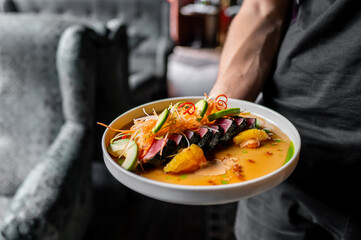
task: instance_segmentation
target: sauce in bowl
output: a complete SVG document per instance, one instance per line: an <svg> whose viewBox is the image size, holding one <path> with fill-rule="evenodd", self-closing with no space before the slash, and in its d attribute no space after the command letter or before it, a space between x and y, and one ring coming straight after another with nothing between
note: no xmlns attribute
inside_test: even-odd
<svg viewBox="0 0 361 240"><path fill-rule="evenodd" d="M216 185L236 183L253 179L263 176L274 171L282 166L286 162L288 150L291 145L290 138L275 126L266 123L267 129L271 129L271 139L264 142L257 148L240 147L231 142L225 146L219 146L206 155L208 164L200 168L198 171L190 173L181 173L177 174L171 173L165 173L162 168L158 168L137 173L144 177L158 181L169 183L187 185Z"/></svg>

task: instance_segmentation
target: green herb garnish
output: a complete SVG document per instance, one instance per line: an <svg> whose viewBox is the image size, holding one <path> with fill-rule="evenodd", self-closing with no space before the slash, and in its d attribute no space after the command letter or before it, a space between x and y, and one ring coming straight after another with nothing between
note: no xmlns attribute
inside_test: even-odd
<svg viewBox="0 0 361 240"><path fill-rule="evenodd" d="M294 153L294 145L292 141L290 142L290 146L289 146L286 158L286 161L283 163L285 164L293 157Z"/></svg>
<svg viewBox="0 0 361 240"><path fill-rule="evenodd" d="M181 179L186 179L187 177L187 175L185 174L181 175L178 177Z"/></svg>

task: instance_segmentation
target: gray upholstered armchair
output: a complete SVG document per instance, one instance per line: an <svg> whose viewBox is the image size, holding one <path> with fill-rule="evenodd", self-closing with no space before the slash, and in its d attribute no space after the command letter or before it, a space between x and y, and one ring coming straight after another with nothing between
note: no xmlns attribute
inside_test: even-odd
<svg viewBox="0 0 361 240"><path fill-rule="evenodd" d="M0 14L0 239L80 239L91 211L91 196L90 171L92 140L91 124L93 123L94 86L97 74L97 45L103 38L90 29L69 19L44 16Z"/></svg>

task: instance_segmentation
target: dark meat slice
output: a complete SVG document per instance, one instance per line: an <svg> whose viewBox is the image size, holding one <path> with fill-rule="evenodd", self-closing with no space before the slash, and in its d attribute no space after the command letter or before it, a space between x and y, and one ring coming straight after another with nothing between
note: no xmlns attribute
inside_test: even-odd
<svg viewBox="0 0 361 240"><path fill-rule="evenodd" d="M217 126L218 124L222 129L223 127L224 133L220 141L223 143L228 141L234 137L237 133L235 133L235 131L237 128L237 123L234 121L230 119L226 118L221 118L216 121Z"/></svg>
<svg viewBox="0 0 361 240"><path fill-rule="evenodd" d="M245 130L247 123L246 119L242 117L234 117L234 121L236 122L237 126L234 132L235 132L234 136L233 137L237 135L242 131Z"/></svg>
<svg viewBox="0 0 361 240"><path fill-rule="evenodd" d="M223 128L217 125L212 125L209 127L213 135L209 141L208 144L208 150L212 150L213 148L217 146L217 145L220 141L224 133L224 132Z"/></svg>
<svg viewBox="0 0 361 240"><path fill-rule="evenodd" d="M247 123L245 129L243 130L252 129L256 128L256 118L245 118L246 122Z"/></svg>
<svg viewBox="0 0 361 240"><path fill-rule="evenodd" d="M169 136L169 139L174 141L176 145L176 147L174 151L174 152L178 152L180 149L185 148L186 148L188 144L187 145L187 141L184 136L179 134L180 135L176 134L173 134Z"/></svg>
<svg viewBox="0 0 361 240"><path fill-rule="evenodd" d="M209 129L205 127L201 127L200 129L196 131L200 136L200 141L196 144L200 147L205 150L208 146L208 143L211 138L213 135L213 134Z"/></svg>
<svg viewBox="0 0 361 240"><path fill-rule="evenodd" d="M175 143L177 147L180 143L182 138L182 135L174 134L173 134L169 136L168 139L173 140Z"/></svg>
<svg viewBox="0 0 361 240"><path fill-rule="evenodd" d="M167 140L165 144L161 155L161 150L164 143L164 139L155 139L147 153L146 153L142 159L142 162L144 167L148 167L159 166L165 164L170 159L166 158L175 151L176 145L175 141L168 139Z"/></svg>
<svg viewBox="0 0 361 240"><path fill-rule="evenodd" d="M199 134L195 132L190 130L186 130L184 133L184 134L187 138L188 139L190 144L197 144L201 139L200 135Z"/></svg>
<svg viewBox="0 0 361 240"><path fill-rule="evenodd" d="M196 131L186 130L184 134L186 138L182 135L174 134L170 135L165 144L161 155L161 150L164 143L164 139L155 139L147 153L142 157L142 163L144 168L163 165L170 160L169 156L180 149L187 147L187 138L190 144L196 144L204 150L208 149L211 150L218 144L230 140L240 132L247 129L255 128L256 124L256 118L250 118L234 117L234 120L223 118L217 120L215 125L211 125L209 128L203 127Z"/></svg>

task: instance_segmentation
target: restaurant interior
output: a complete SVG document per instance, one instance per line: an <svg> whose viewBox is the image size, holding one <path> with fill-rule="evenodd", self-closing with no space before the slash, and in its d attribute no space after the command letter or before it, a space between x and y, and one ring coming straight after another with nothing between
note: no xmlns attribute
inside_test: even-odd
<svg viewBox="0 0 361 240"><path fill-rule="evenodd" d="M197 206L167 203L144 196L122 185L110 174L103 161L101 141L105 128L96 122L109 124L118 116L132 108L148 102L169 97L200 96L209 92L217 77L219 57L230 22L241 6L242 0L34 0L0 0L0 234L0 239L85 239L89 240L134 239L151 239L196 240L209 239L234 240L233 225L237 204Z"/></svg>

